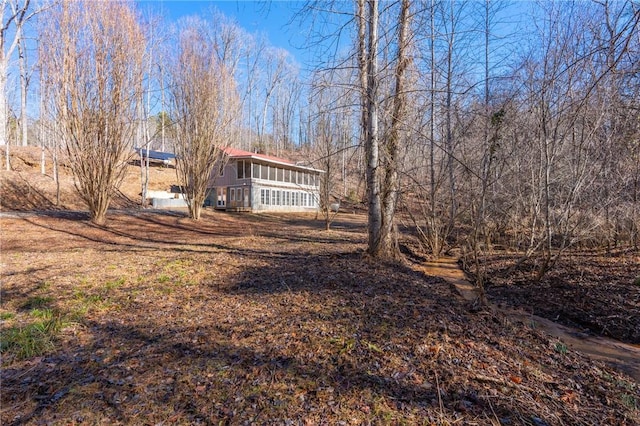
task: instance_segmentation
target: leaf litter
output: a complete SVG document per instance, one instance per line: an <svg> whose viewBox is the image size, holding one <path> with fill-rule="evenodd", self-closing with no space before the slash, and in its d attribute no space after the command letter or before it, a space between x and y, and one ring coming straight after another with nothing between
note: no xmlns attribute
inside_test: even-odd
<svg viewBox="0 0 640 426"><path fill-rule="evenodd" d="M3 329L27 320L29 313L20 309L30 297L48 297L50 308L75 319L57 337L53 351L24 360L3 352L1 424L382 424L491 424L520 425L605 424L632 425L640 423L640 389L629 377L568 349L526 323L512 321L496 312L471 312L443 278L428 276L407 265L377 263L365 256L365 217L340 214L329 233L313 216L241 215L206 212L203 220L195 223L178 213L111 213L105 226L98 228L82 218L51 214L3 218L3 263L2 310L16 315L3 323Z"/></svg>

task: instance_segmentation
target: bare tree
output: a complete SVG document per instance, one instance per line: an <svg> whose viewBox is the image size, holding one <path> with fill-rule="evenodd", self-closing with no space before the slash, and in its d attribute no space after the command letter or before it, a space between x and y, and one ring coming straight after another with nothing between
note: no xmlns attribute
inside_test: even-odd
<svg viewBox="0 0 640 426"><path fill-rule="evenodd" d="M377 0L366 1L362 0L357 3L358 53L362 95L363 136L367 159L366 170L368 197L368 251L373 257L393 259L399 255L394 227L394 220L399 190L399 150L402 143L402 128L405 118L405 88L411 15L409 9L409 2L403 0L400 5L397 25L396 50L393 91L390 97L392 101L390 123L386 133L381 135L380 128L381 100L379 90L383 80L379 70L379 5Z"/></svg>
<svg viewBox="0 0 640 426"><path fill-rule="evenodd" d="M321 111L315 122L313 133L316 151L319 156L317 163L324 172L321 177L320 188L320 209L325 222L325 229L329 230L332 222L338 212L340 203L335 193L337 181L338 173L336 137L335 131L337 128L335 121L335 115L325 111Z"/></svg>
<svg viewBox="0 0 640 426"><path fill-rule="evenodd" d="M260 67L260 55L256 53L263 51L265 45L265 40L247 36L244 39L244 44L242 52L242 58L243 66L246 71L242 80L243 93L242 98L242 104L247 122L245 125L247 130L246 144L243 148L250 150L265 148L260 145L260 141L254 142L254 118L256 133L259 133L259 114L253 112L257 107L258 101L256 95L260 86L258 79L258 71Z"/></svg>
<svg viewBox="0 0 640 426"><path fill-rule="evenodd" d="M454 2L438 2L431 0L425 3L421 15L422 22L417 27L427 31L419 34L426 44L418 46L418 51L424 51L422 62L417 67L418 76L417 80L421 82L425 100L417 99L418 104L416 120L421 124L414 126L415 138L418 143L413 149L415 154L411 171L406 177L410 180L408 195L405 200L408 212L416 228L421 242L436 259L444 250L454 227L458 209L457 205L460 201L457 195L457 163L454 150L457 143L455 137L456 79L458 75L456 61L459 54L459 33L458 24L462 6Z"/></svg>
<svg viewBox="0 0 640 426"><path fill-rule="evenodd" d="M27 95L30 78L27 62L27 52L26 39L23 34L18 43L18 55L20 79L20 104L21 146L28 146L28 129L27 106Z"/></svg>
<svg viewBox="0 0 640 426"><path fill-rule="evenodd" d="M416 120L420 120L421 110L426 117L427 124L419 126L415 129L418 148L415 152L415 164L408 170L409 186L410 190L405 200L407 210L418 233L419 239L436 259L440 256L444 248L446 240L451 230L451 221L445 219L450 211L441 202L444 196L442 193L444 185L443 171L438 171L439 159L443 157L442 152L448 165L452 155L438 140L437 102L439 92L438 85L437 41L438 29L436 25L436 12L438 4L434 0L430 0L423 12L427 17L423 17L423 27L428 28L428 32L424 37L427 41L427 52L425 62L419 72L420 76L426 75L425 90L427 94L426 104L421 105L418 109Z"/></svg>
<svg viewBox="0 0 640 426"><path fill-rule="evenodd" d="M177 172L183 186L191 218L196 220L200 218L202 208L210 187L212 174L216 164L220 165L224 158L224 149L234 142L237 133L236 120L239 114L239 103L234 80L215 52L215 47L207 32L207 22L191 18L186 24L179 34L178 53L171 70L171 86L172 118L175 122L176 144L176 153L178 157Z"/></svg>
<svg viewBox="0 0 640 426"><path fill-rule="evenodd" d="M10 170L10 166L9 145L7 131L8 115L7 98L6 94L10 59L16 48L22 42L23 28L25 24L33 14L27 13L30 5L30 0L24 0L24 3L17 0L2 0L0 7L0 116L0 145L5 145L6 163L6 170ZM10 38L10 31L13 27L13 37ZM5 21L5 12L9 12Z"/></svg>
<svg viewBox="0 0 640 426"><path fill-rule="evenodd" d="M164 85L162 72L165 53L161 47L164 37L160 28L160 21L157 16L149 14L144 25L148 47L144 61L146 65L144 76L146 89L141 94L141 98L138 102L139 125L137 130L136 143L139 152L141 175L141 206L145 206L147 202L147 197L150 179L149 173L150 161L150 151L158 133L161 133L161 150L164 151L166 131L163 120L158 123L151 117L152 106L152 94L157 91L153 84L159 83L161 114L164 114ZM157 98L153 97L153 102L157 103Z"/></svg>
<svg viewBox="0 0 640 426"><path fill-rule="evenodd" d="M517 92L504 117L492 116L496 125L505 117L501 131L509 132L496 146L501 151L509 152L504 175L492 177L482 171L482 176L487 177L487 189L495 184L498 192L491 197L504 200L500 210L494 209L494 216L506 224L510 247L523 251L520 263L532 256L536 257L535 279L540 279L548 272L567 249L577 244L607 245L615 235L621 206L633 199L631 186L622 183L634 167L625 170L626 160L634 157L625 145L637 121L637 112L632 113L634 125L628 126L626 102L619 102L634 84L620 84L625 75L622 65L630 58L629 44L637 32L638 15L623 9L629 5L616 4L616 24L610 25L611 3L543 3L534 19L538 32L534 51L528 53L515 73Z"/></svg>
<svg viewBox="0 0 640 426"><path fill-rule="evenodd" d="M117 2L87 2L63 1L59 6L52 10L44 27L41 39L48 56L45 66L51 98L52 120L56 121L57 135L61 140L66 150L77 190L87 205L93 222L100 224L105 222L107 209L114 193L124 177L127 162L131 155L136 126L136 108L142 92L142 71L145 42L135 13L130 4Z"/></svg>
<svg viewBox="0 0 640 426"><path fill-rule="evenodd" d="M338 83L358 88L361 98L360 138L367 154L360 170L367 171L371 252L383 215L384 186L392 180L393 139L399 135L401 165L412 167L402 172L402 195L409 213L421 216L418 229L426 246L435 257L449 248L464 245L480 277L483 252L498 244L523 252L524 257L536 255L536 272L542 276L566 249L576 244L615 246L624 241L638 241L639 157L637 145L640 41L637 29L640 9L635 1L541 2L532 6L532 15L518 24L521 31L505 34L512 26L504 20L513 12L508 3L491 0L479 2L425 0L418 3L409 19L417 19L414 27L409 26L410 39L415 39L415 62L404 77L405 89L398 88L400 56L401 2L378 3L374 0L359 0L353 22L338 3L309 2L306 10L344 17L344 21L329 29L354 25L357 53L350 59L335 55L326 68L358 68L360 80L343 78ZM397 112L402 103L412 105L411 112ZM320 39L337 39L340 29ZM483 15L474 24L473 11ZM312 117L304 129L314 129ZM332 104L332 94L322 102Z"/></svg>
<svg viewBox="0 0 640 426"><path fill-rule="evenodd" d="M291 72L290 77L279 89L276 96L273 109L274 115L274 137L276 141L276 155L278 155L280 149L290 150L294 147L292 131L293 131L296 118L300 113L300 98L302 94L303 86L302 82Z"/></svg>
<svg viewBox="0 0 640 426"><path fill-rule="evenodd" d="M479 32L483 35L483 58L484 72L482 84L483 90L480 110L474 133L482 133L482 139L478 141L469 141L469 150L472 158L466 162L471 168L476 169L476 173L467 173L467 198L470 210L469 219L470 228L465 249L465 256L464 261L473 272L476 284L480 293L480 302L486 303L485 289L486 273L485 259L483 255L491 248L491 229L489 216L492 210L493 200L490 189L494 187L503 164L499 148L502 143L503 129L507 111L504 104L492 104L491 79L491 62L495 61L492 48L493 28L496 23L496 14L505 6L503 2L486 0L479 9L481 15ZM481 132L477 131L480 126ZM467 255L471 258L466 260Z"/></svg>
<svg viewBox="0 0 640 426"><path fill-rule="evenodd" d="M10 58L21 40L23 27L30 15L27 13L30 5L30 0L24 0L24 2L3 0L0 6L1 25L0 30L0 145L7 145L7 110L6 91L9 63ZM9 38L12 25L14 29L12 38ZM4 14L8 11L8 15Z"/></svg>
<svg viewBox="0 0 640 426"><path fill-rule="evenodd" d="M42 60L48 56L45 50L48 46L42 40L38 40L38 54L40 100L39 132L41 149L41 172L45 175L45 163L47 151L51 155L52 171L52 175L56 188L56 197L55 206L60 205L59 157L60 145L60 141L57 135L58 122L55 117L55 109L52 105L52 84L54 83L47 73L48 71L47 60ZM48 17L44 14L40 14L38 20L40 31L39 37L47 36Z"/></svg>
<svg viewBox="0 0 640 426"><path fill-rule="evenodd" d="M285 77L287 53L284 50L272 48L266 50L263 54L267 60L264 66L265 71L264 102L261 117L261 123L258 129L259 144L265 147L266 143L265 138L268 108L272 97L282 83Z"/></svg>
<svg viewBox="0 0 640 426"><path fill-rule="evenodd" d="M339 211L341 202L347 191L343 189L346 184L345 165L345 155L352 147L347 145L348 121L353 95L353 87L341 83L345 73L340 70L334 69L314 72L309 103L311 130L312 150L314 158L313 165L323 171L320 184L320 210L324 218L326 231L330 229L331 224ZM342 157L342 168L339 164Z"/></svg>
<svg viewBox="0 0 640 426"><path fill-rule="evenodd" d="M361 79L363 103L362 132L366 154L366 173L368 208L368 248L370 252L376 252L380 239L380 233L382 222L382 211L380 193L378 113L379 102L378 95L378 25L379 13L377 0L359 0L357 8L358 30L359 63Z"/></svg>

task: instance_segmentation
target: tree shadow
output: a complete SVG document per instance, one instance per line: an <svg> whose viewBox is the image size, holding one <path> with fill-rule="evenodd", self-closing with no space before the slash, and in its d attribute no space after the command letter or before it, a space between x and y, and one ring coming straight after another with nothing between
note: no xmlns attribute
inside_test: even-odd
<svg viewBox="0 0 640 426"><path fill-rule="evenodd" d="M198 242L206 232L201 232L196 229L189 230L182 240L176 237L178 227L157 222L163 227L154 231L146 224L141 222L138 215L133 216L128 214L126 219L120 219L122 223L122 228L112 222L106 225L97 225L87 220L89 218L81 213L60 215L47 213L39 216L57 218L56 222L40 221L27 217L25 221L37 227L75 237L86 242L97 244L104 251L109 251L104 245L117 251L164 250L191 252L203 252L215 250L220 250L233 252L238 250L234 248L212 242L202 243ZM63 221L69 221L74 223L70 226ZM163 233L168 236L162 238Z"/></svg>
<svg viewBox="0 0 640 426"><path fill-rule="evenodd" d="M172 212L152 212L130 211L112 213L105 225L98 225L89 221L88 213L74 211L43 211L24 217L25 221L37 227L75 237L90 244L105 245L118 251L127 250L170 250L180 252L201 252L224 251L230 253L240 253L266 257L288 257L290 253L280 253L272 247L261 249L251 249L233 243L235 238L256 236L288 241L294 243L306 242L330 246L361 241L361 237L355 232L352 237L348 235L327 234L322 231L315 232L307 223L296 220L288 229L270 230L262 224L255 227L247 226L245 218L241 221L225 220L225 214L216 213L215 222L207 219L193 221L185 215ZM46 220L38 220L39 216ZM56 219L50 221L45 218Z"/></svg>
<svg viewBox="0 0 640 426"><path fill-rule="evenodd" d="M205 286L196 295L184 294L183 304L193 309L175 318L175 312L149 309L154 303L127 306L127 311L110 320L85 319L82 324L92 338L88 341L72 341L67 349L20 368L8 367L2 373L4 407L26 398L31 409L10 424L20 424L38 419L67 418L87 406L109 420L133 424L141 419L159 421L170 412L189 423L229 424L302 421L311 415L336 420L350 413L350 401L365 411L364 417L374 422L382 420L382 414L373 411L376 404L400 416L432 416L440 410L454 417L481 418L495 412L507 415L508 409L477 396L479 389L456 383L450 359L421 351L421 342L431 343L465 336L464 324L471 320L455 301L448 284L403 266L370 262L359 252L271 259L269 266L249 266L221 292ZM463 411L458 407L462 400L466 404Z"/></svg>
<svg viewBox="0 0 640 426"><path fill-rule="evenodd" d="M183 215L138 213L118 215L106 228L78 221L34 221L34 225L81 238L99 251L158 250L210 253L222 249L234 255L235 273L223 273L225 265L210 271L210 275L220 274L225 284L203 282L190 286L173 285L171 296L160 283L133 281L113 297L113 309L81 317L77 330L69 332L59 350L49 356L9 366L1 371L3 420L6 424L66 421L138 423L267 424L336 422L355 415L366 423L384 423L387 414L397 421L422 419L437 424L439 412L447 418L482 423L497 416L518 425L540 414L538 402L529 403L502 393L510 381L494 384L469 380L471 362L465 356L486 345L492 349L471 356L491 364L491 355L500 352L503 365L510 357L527 360L515 338L508 337L511 348L497 343L500 338L524 332L495 317L482 318L465 310L447 282L413 270L410 266L377 262L359 251L345 249L343 244L331 244L332 233L327 235L324 247L314 251L289 253L284 249L265 246L247 250L232 244L233 236L211 243L217 232L209 223L190 223ZM309 228L297 219L290 221L291 231ZM247 226L229 219L229 224L247 232ZM153 226L170 233L148 235ZM557 366L560 375L572 373ZM486 321L480 329L474 325Z"/></svg>
<svg viewBox="0 0 640 426"><path fill-rule="evenodd" d="M0 191L2 194L2 208L15 211L46 210L58 210L61 208L55 204L55 200L49 199L46 194L33 186L19 173L19 179L2 179L0 186Z"/></svg>
<svg viewBox="0 0 640 426"><path fill-rule="evenodd" d="M22 274L31 275L47 270L43 267L38 268L28 268L25 272L12 271L8 272L3 268L1 276L5 285L0 286L0 299L3 305L15 299L22 299L27 300L39 291L44 284L40 282L35 282L28 285L24 285L19 287L6 285L6 280L11 277L17 276Z"/></svg>

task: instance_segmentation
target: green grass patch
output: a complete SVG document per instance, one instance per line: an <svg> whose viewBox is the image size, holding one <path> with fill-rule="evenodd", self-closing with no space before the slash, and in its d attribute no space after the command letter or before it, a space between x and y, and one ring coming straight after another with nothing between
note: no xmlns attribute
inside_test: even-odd
<svg viewBox="0 0 640 426"><path fill-rule="evenodd" d="M567 345L561 342L557 342L554 347L555 351L561 354L565 355L568 353L568 349Z"/></svg>
<svg viewBox="0 0 640 426"><path fill-rule="evenodd" d="M624 393L621 398L623 405L630 409L636 409L634 410L640 409L640 406L637 399L636 398L633 394L628 394Z"/></svg>
<svg viewBox="0 0 640 426"><path fill-rule="evenodd" d="M126 283L126 279L124 278L119 278L119 279L111 281L106 282L104 286L105 290L112 290L121 287Z"/></svg>
<svg viewBox="0 0 640 426"><path fill-rule="evenodd" d="M80 318L92 310L106 310L115 306L115 303L106 296L105 291L93 292L89 293L82 290L77 290L74 292L75 306L73 313L74 317Z"/></svg>
<svg viewBox="0 0 640 426"><path fill-rule="evenodd" d="M188 278L197 273L193 269L195 263L189 259L176 259L163 265L163 273L158 276L158 282L163 283L172 282L173 285L178 286L188 286L197 284L197 282Z"/></svg>
<svg viewBox="0 0 640 426"><path fill-rule="evenodd" d="M39 309L41 308L36 308L31 310L30 315L35 318L37 318L43 320L49 320L53 318L53 312L51 309L47 308Z"/></svg>
<svg viewBox="0 0 640 426"><path fill-rule="evenodd" d="M54 349L54 343L58 333L69 324L60 317L62 316L46 314L44 317L26 325L12 327L0 332L0 352L4 354L9 353L13 354L19 359L25 359L44 354ZM43 314L46 311L38 311Z"/></svg>
<svg viewBox="0 0 640 426"><path fill-rule="evenodd" d="M371 342L365 341L363 342L370 351L381 354L383 353L383 350L379 348L376 344L375 344Z"/></svg>
<svg viewBox="0 0 640 426"><path fill-rule="evenodd" d="M39 308L46 307L52 302L53 298L49 296L34 296L29 298L26 302L21 305L21 309L30 310Z"/></svg>
<svg viewBox="0 0 640 426"><path fill-rule="evenodd" d="M104 301L103 295L98 294L94 294L86 293L83 291L79 290L74 293L75 299L80 302L93 305L98 304Z"/></svg>
<svg viewBox="0 0 640 426"><path fill-rule="evenodd" d="M180 268L189 267L193 265L193 260L189 259L175 259L175 260L168 262L165 266L165 268L171 268L169 269Z"/></svg>
<svg viewBox="0 0 640 426"><path fill-rule="evenodd" d="M0 313L0 320L7 320L11 319L15 317L15 314L12 312L4 312Z"/></svg>
<svg viewBox="0 0 640 426"><path fill-rule="evenodd" d="M632 392L636 391L637 385L635 382L625 380L616 380L615 382L617 386L625 389Z"/></svg>

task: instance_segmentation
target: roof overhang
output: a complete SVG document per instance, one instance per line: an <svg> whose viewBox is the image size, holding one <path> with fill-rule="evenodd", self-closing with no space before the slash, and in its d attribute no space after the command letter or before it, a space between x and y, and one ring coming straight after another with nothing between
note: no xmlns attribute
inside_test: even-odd
<svg viewBox="0 0 640 426"><path fill-rule="evenodd" d="M325 171L306 166L304 166L289 162L285 161L281 161L274 159L268 158L258 155L230 155L229 157L233 159L245 159L254 160L259 162L266 163L283 166L288 168L295 169L317 172L318 173L325 173Z"/></svg>
<svg viewBox="0 0 640 426"><path fill-rule="evenodd" d="M319 173L325 173L325 171L306 166L300 165L290 161L267 155L250 152L228 147L224 150L226 155L231 159L242 160L246 159L264 163L272 164L298 170L304 170Z"/></svg>

